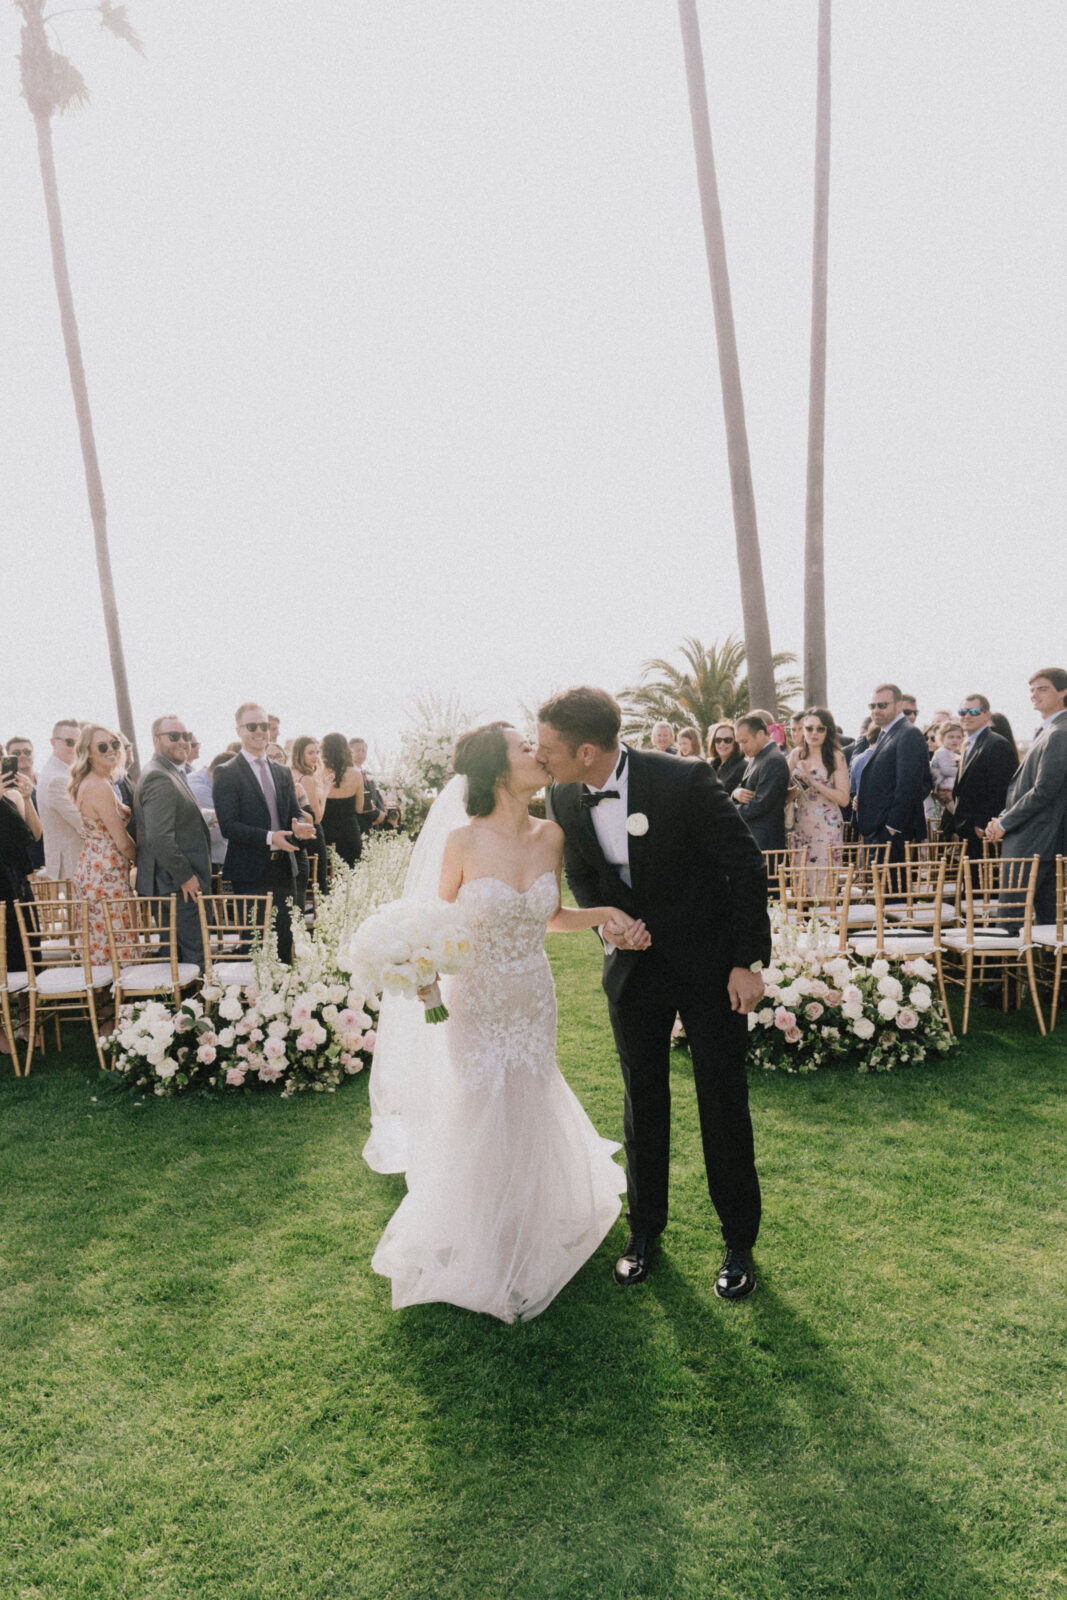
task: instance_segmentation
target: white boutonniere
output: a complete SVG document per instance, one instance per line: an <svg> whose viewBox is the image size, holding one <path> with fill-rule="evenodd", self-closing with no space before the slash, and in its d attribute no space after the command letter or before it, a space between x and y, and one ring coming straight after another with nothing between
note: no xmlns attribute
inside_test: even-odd
<svg viewBox="0 0 1067 1600"><path fill-rule="evenodd" d="M627 831L631 836L638 837L644 836L649 830L649 822L646 815L638 811L627 816L626 827Z"/></svg>

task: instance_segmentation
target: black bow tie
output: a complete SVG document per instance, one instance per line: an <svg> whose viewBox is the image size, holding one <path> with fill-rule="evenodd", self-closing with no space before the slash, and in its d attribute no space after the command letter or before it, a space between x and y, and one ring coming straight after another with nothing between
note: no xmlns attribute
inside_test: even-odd
<svg viewBox="0 0 1067 1600"><path fill-rule="evenodd" d="M593 793L585 790L581 797L581 807L586 808L594 808L603 800L620 798L620 791L608 789Z"/></svg>

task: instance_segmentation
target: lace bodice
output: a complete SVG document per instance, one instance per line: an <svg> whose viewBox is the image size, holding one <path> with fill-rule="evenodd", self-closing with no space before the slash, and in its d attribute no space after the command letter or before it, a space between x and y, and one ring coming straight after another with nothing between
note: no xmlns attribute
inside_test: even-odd
<svg viewBox="0 0 1067 1600"><path fill-rule="evenodd" d="M463 884L458 894L464 916L471 930L475 965L514 969L542 960L546 922L558 906L558 891L554 872L548 871L540 876L524 893L496 878L483 876Z"/></svg>

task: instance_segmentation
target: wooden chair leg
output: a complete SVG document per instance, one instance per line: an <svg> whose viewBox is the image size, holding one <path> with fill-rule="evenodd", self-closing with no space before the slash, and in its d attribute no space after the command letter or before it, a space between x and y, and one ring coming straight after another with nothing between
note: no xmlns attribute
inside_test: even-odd
<svg viewBox="0 0 1067 1600"><path fill-rule="evenodd" d="M943 957L941 951L936 951L934 955L934 961L936 972L938 987L949 1033L954 1036L954 1030L948 1003L943 967Z"/></svg>
<svg viewBox="0 0 1067 1600"><path fill-rule="evenodd" d="M1055 1031L1059 1002L1064 951L1060 949L1057 950L1053 972L1049 1032Z"/></svg>
<svg viewBox="0 0 1067 1600"><path fill-rule="evenodd" d="M1043 1038L1047 1034L1037 986L1033 947L1026 951L1026 967L1031 996L1040 1032Z"/></svg>
<svg viewBox="0 0 1067 1600"><path fill-rule="evenodd" d="M27 1029L27 1046L23 1072L23 1076L28 1076L31 1062L37 1040L37 1030L39 1025L36 1016L36 992L31 990L29 996L29 1019Z"/></svg>
<svg viewBox="0 0 1067 1600"><path fill-rule="evenodd" d="M9 993L5 990L0 996L0 1013L2 1013L2 1026L10 1047L10 1056L16 1078L22 1076L19 1060L17 1033L17 1017L18 1013L16 1007L16 1022L14 1026L12 1020Z"/></svg>
<svg viewBox="0 0 1067 1600"><path fill-rule="evenodd" d="M968 950L965 954L964 969L964 998L963 1015L961 1027L961 1036L966 1036L968 1029L969 1015L971 999L973 978L973 965L974 959L972 951Z"/></svg>

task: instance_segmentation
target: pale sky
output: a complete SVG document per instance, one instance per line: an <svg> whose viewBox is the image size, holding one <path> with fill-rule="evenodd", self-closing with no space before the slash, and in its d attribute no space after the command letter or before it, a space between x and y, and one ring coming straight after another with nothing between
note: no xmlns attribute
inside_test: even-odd
<svg viewBox="0 0 1067 1600"><path fill-rule="evenodd" d="M380 754L394 748L417 693L457 694L471 712L499 716L579 679L620 690L690 633L712 643L741 628L724 433L676 4L671 0L315 0L129 0L145 58L102 32L93 13L59 19L52 41L83 70L93 103L55 122L57 164L142 755L153 715L173 709L201 734L206 758L232 737L233 708L252 697L281 714L284 734L363 731ZM834 24L826 501L830 706L853 733L876 681L896 677L927 712L982 690L1029 736L1028 675L1067 660L1064 632L1064 316L1067 9L1060 0L837 3ZM816 0L702 1L700 11L774 648L800 652L807 412ZM41 748L56 715L115 720L84 483L55 299L31 118L18 94L16 10L0 13L0 112L7 314L0 323L0 500L5 588L0 736L27 732Z"/></svg>

